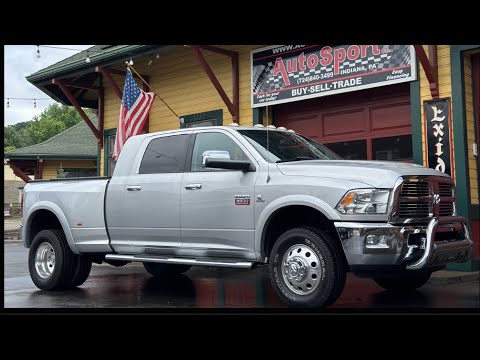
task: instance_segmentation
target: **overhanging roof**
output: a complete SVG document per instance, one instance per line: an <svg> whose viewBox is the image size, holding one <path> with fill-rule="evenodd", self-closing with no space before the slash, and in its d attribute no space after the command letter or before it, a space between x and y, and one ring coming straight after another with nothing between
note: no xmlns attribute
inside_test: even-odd
<svg viewBox="0 0 480 360"><path fill-rule="evenodd" d="M66 105L72 105L59 88L51 82L54 78L74 81L83 80L88 73L88 81L93 85L99 86L98 80L101 74L95 74L95 67L98 66L107 67L107 66L120 63L131 58L134 59L139 56L157 51L161 48L167 47L167 45L96 45L85 50L38 71L26 77L26 79L50 97L57 101ZM89 89L89 91L77 92L74 96L82 107L96 108L96 101L97 95L92 93ZM90 59L90 63L86 63L87 51Z"/></svg>
<svg viewBox="0 0 480 360"><path fill-rule="evenodd" d="M85 122L81 121L80 123L73 126L59 134L41 143L10 151L4 154L4 158L9 159L35 159L39 158L46 159L96 159L98 150L97 139ZM98 127L98 120L95 116L90 119L94 125Z"/></svg>

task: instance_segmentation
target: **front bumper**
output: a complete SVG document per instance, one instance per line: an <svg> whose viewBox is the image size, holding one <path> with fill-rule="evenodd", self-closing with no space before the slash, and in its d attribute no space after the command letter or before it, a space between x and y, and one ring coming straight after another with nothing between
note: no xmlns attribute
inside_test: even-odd
<svg viewBox="0 0 480 360"><path fill-rule="evenodd" d="M375 223L334 222L348 262L350 266L404 266L409 270L413 270L444 265L450 262L466 262L471 256L473 243L471 239L467 220L462 217L450 217L446 218L433 218L425 225Z"/></svg>

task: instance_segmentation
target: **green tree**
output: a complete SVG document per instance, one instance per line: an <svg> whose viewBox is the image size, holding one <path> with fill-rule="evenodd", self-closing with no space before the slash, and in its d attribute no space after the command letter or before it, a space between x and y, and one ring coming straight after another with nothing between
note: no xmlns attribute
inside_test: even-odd
<svg viewBox="0 0 480 360"><path fill-rule="evenodd" d="M4 151L10 151L14 148L20 148L36 144L44 141L77 124L83 120L74 107L62 105L56 103L50 105L41 113L37 116L33 116L32 120L4 127ZM90 117L94 116L93 112L89 109L84 109L85 113Z"/></svg>
<svg viewBox="0 0 480 360"><path fill-rule="evenodd" d="M33 144L37 144L47 140L52 137L60 133L66 129L65 124L58 120L51 118L46 118L46 119L35 122L29 127L26 130L26 135L29 142Z"/></svg>

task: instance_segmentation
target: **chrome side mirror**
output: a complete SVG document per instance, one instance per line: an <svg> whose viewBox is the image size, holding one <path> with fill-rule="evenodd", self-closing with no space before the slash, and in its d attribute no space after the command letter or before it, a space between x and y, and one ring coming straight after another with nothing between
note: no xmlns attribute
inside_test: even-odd
<svg viewBox="0 0 480 360"><path fill-rule="evenodd" d="M212 159L231 160L230 155L228 151L212 150L208 150L203 152L202 157L202 167L205 167L207 158Z"/></svg>

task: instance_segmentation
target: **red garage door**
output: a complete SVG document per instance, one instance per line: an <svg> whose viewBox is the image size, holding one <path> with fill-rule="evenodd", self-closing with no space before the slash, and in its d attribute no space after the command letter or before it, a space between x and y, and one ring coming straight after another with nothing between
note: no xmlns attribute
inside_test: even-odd
<svg viewBox="0 0 480 360"><path fill-rule="evenodd" d="M345 159L363 159L412 161L411 118L409 87L407 83L336 95L278 105L274 107L274 117L276 127L282 126L312 138L326 145Z"/></svg>

